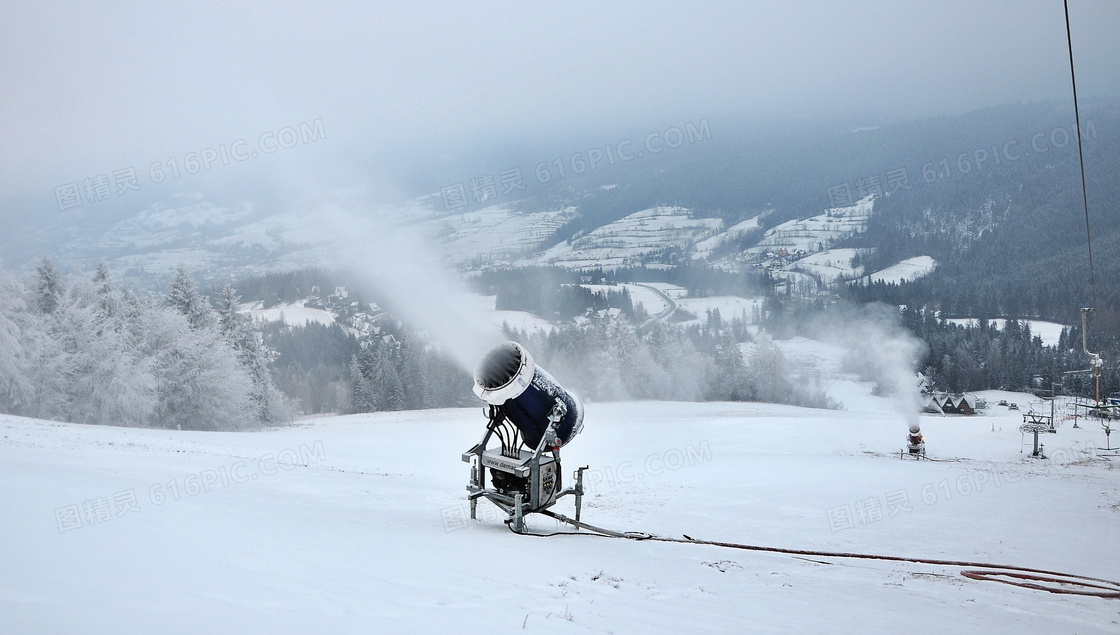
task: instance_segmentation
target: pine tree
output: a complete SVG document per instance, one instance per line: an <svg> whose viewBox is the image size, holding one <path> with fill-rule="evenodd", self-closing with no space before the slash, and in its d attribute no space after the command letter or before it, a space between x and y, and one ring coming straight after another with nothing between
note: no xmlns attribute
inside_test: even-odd
<svg viewBox="0 0 1120 635"><path fill-rule="evenodd" d="M43 339L38 334L22 296L24 291L20 283L0 269L0 412L26 413L33 403L35 391L30 378L31 364L34 358L34 350L27 350Z"/></svg>
<svg viewBox="0 0 1120 635"><path fill-rule="evenodd" d="M171 291L167 299L168 305L175 309L187 318L188 322L193 329L207 328L213 325L214 321L213 311L206 298L200 294L196 283L190 278L183 265L179 265L176 270L176 274L172 282Z"/></svg>
<svg viewBox="0 0 1120 635"><path fill-rule="evenodd" d="M374 391L377 396L377 410L400 410L404 408L404 393L400 375L394 359L394 355L387 345L382 345L377 348L373 379Z"/></svg>
<svg viewBox="0 0 1120 635"><path fill-rule="evenodd" d="M241 299L232 285L227 283L222 289L217 299L217 319L219 330L224 336L232 342L236 340L245 321L244 316L237 311Z"/></svg>
<svg viewBox="0 0 1120 635"><path fill-rule="evenodd" d="M237 352L238 358L253 380L252 400L257 418L261 423L276 423L291 418L293 404L276 388L269 365L276 353L265 345L263 335L258 331L253 330L245 316L238 312L240 298L231 284L226 284L220 292L217 303L216 324L219 332L227 342Z"/></svg>
<svg viewBox="0 0 1120 635"><path fill-rule="evenodd" d="M738 344L730 331L725 331L720 336L719 343L716 348L714 358L716 375L712 382L712 389L715 399L736 401L750 398L749 391L746 387L743 356Z"/></svg>
<svg viewBox="0 0 1120 635"><path fill-rule="evenodd" d="M418 348L411 339L403 341L401 349L401 364L405 398L405 408L410 409L420 409L432 407L432 397L429 389L427 376L422 358L424 351Z"/></svg>
<svg viewBox="0 0 1120 635"><path fill-rule="evenodd" d="M109 272L105 261L101 260L97 267L92 281L97 288L98 293L105 295L111 292L112 288Z"/></svg>
<svg viewBox="0 0 1120 635"><path fill-rule="evenodd" d="M353 388L352 406L354 412L373 412L376 408L376 402L368 370L363 367L362 359L364 352L352 356L350 367L350 377Z"/></svg>
<svg viewBox="0 0 1120 635"><path fill-rule="evenodd" d="M53 313L58 306L62 295L62 288L52 262L47 258L43 258L41 262L37 267L36 295L38 308L42 313L49 314Z"/></svg>

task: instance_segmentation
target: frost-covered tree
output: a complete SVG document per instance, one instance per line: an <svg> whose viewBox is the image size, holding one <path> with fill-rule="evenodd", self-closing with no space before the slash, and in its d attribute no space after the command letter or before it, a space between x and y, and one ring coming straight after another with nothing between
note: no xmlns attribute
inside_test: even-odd
<svg viewBox="0 0 1120 635"><path fill-rule="evenodd" d="M52 262L47 258L43 258L36 269L36 301L38 309L43 313L49 314L54 312L58 305L62 295L62 287Z"/></svg>
<svg viewBox="0 0 1120 635"><path fill-rule="evenodd" d="M158 398L153 358L142 351L142 332L131 318L136 315L115 310L121 304L120 293L109 285L107 275L98 275L101 284L78 282L58 310L60 331L69 334L64 340L67 350L67 411L64 418L76 422L138 426L150 423Z"/></svg>
<svg viewBox="0 0 1120 635"><path fill-rule="evenodd" d="M717 400L725 400L736 401L750 399L752 391L748 388L745 372L745 366L740 348L732 333L728 330L721 334L714 355L714 375L709 385L709 398ZM713 313L718 321L719 317L718 311Z"/></svg>
<svg viewBox="0 0 1120 635"><path fill-rule="evenodd" d="M773 403L796 403L794 388L789 379L786 361L782 353L769 337L760 337L755 340L755 346L750 356L748 372L752 389L752 400Z"/></svg>
<svg viewBox="0 0 1120 635"><path fill-rule="evenodd" d="M257 418L261 423L276 423L290 420L294 407L290 400L276 388L269 366L275 353L265 345L261 332L253 330L251 321L237 310L241 300L232 285L226 284L219 294L217 302L216 325L221 334L237 353L240 361L248 372L253 382L252 400Z"/></svg>
<svg viewBox="0 0 1120 635"><path fill-rule="evenodd" d="M238 312L238 307L240 303L240 298L232 285L227 283L218 294L216 311L219 331L231 341L236 339L247 321L244 315Z"/></svg>
<svg viewBox="0 0 1120 635"><path fill-rule="evenodd" d="M170 293L167 298L168 305L176 310L186 317L191 328L198 329L212 326L214 322L213 310L205 297L201 295L195 282L188 274L184 266L179 265L172 283Z"/></svg>
<svg viewBox="0 0 1120 635"><path fill-rule="evenodd" d="M265 410L272 421L286 402L269 382L261 384L273 392L263 394L256 389L250 369L241 362L238 351L215 325L207 324L208 307L186 275L179 277L175 297L185 301L175 309L148 302L114 287L104 264L92 277L64 288L47 260L38 267L30 289L0 270L0 410L37 417L100 424L181 427L187 429L236 429L258 424ZM181 314L179 306L194 309Z"/></svg>
<svg viewBox="0 0 1120 635"><path fill-rule="evenodd" d="M153 421L160 427L227 430L247 427L257 421L252 401L252 380L238 358L237 353L214 328L192 328L187 318L176 311L152 311L145 313L146 346L154 357L158 399Z"/></svg>
<svg viewBox="0 0 1120 635"><path fill-rule="evenodd" d="M24 292L21 283L0 269L0 411L25 414L34 402L35 392L30 376L31 366L35 357L35 351L30 349L42 337L35 337L28 326L33 317L22 297Z"/></svg>

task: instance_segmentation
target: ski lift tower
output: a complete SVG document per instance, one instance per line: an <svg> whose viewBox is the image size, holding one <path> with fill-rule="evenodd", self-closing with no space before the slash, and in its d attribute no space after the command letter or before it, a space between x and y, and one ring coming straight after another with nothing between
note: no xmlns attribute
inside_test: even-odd
<svg viewBox="0 0 1120 635"><path fill-rule="evenodd" d="M1099 418L1103 429L1106 435L1106 449L1110 449L1111 421L1120 414L1120 406L1102 402L1101 395L1101 377L1103 373L1104 363L1099 353L1090 352L1087 345L1087 315L1095 309L1090 307L1082 308L1082 320L1083 350L1090 358L1090 370L1095 378L1095 405L1088 407L1088 413Z"/></svg>

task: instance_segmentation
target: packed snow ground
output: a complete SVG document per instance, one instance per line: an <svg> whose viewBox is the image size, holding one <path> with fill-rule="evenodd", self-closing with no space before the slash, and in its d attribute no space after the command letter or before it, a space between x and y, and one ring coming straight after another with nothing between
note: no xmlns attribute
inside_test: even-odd
<svg viewBox="0 0 1120 635"><path fill-rule="evenodd" d="M509 532L485 503L482 522L466 521L467 466L458 457L482 436L483 420L478 408L320 418L282 429L250 433L215 433L96 427L0 416L0 613L9 632L512 632L873 632L1118 632L1120 601L1057 595L963 578L955 568L745 552L709 546L628 541L588 536L522 537ZM1104 441L1098 425L1062 429L1044 439L1051 461L1031 461L1021 454L1017 412L975 417L922 417L932 462L899 460L906 425L888 404L847 381L846 412L749 403L590 403L584 432L563 452L565 479L579 465L590 465L584 520L607 528L786 547L986 561L1110 578L1120 577L1120 458L1079 458L1073 448ZM554 520L533 519L537 531L556 531ZM556 509L571 514L570 498Z"/></svg>

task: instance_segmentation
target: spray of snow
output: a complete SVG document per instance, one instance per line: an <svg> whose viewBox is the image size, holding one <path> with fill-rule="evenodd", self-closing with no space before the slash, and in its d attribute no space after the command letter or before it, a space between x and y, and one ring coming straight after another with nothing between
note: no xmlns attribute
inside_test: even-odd
<svg viewBox="0 0 1120 635"><path fill-rule="evenodd" d="M895 308L879 304L873 304L855 308L835 307L819 318L811 327L817 339L843 347L848 351L843 363L844 370L858 374L863 379L874 382L876 393L890 399L898 413L903 417L908 425L918 423L920 407L916 368L925 344L913 336L901 324L899 314Z"/></svg>
<svg viewBox="0 0 1120 635"><path fill-rule="evenodd" d="M455 273L444 266L415 221L414 213L402 209L377 208L359 213L340 206L319 206L315 211L318 229L331 249L336 264L355 273L364 280L390 312L438 346L466 371L470 372L486 350L502 340L500 331Z"/></svg>

